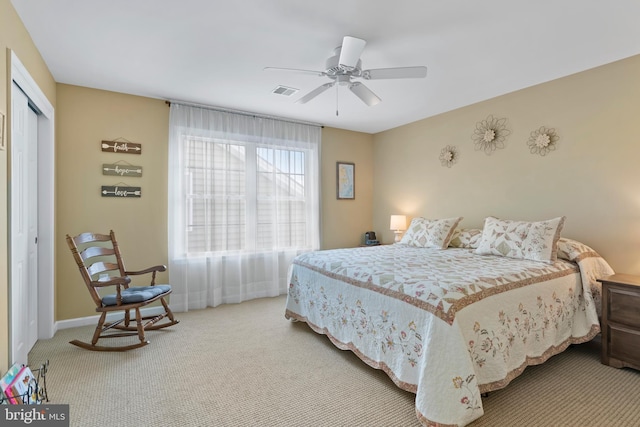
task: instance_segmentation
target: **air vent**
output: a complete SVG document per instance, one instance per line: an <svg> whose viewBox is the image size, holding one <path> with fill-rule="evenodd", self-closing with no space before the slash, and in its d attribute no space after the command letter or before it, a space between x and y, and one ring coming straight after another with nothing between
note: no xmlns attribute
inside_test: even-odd
<svg viewBox="0 0 640 427"><path fill-rule="evenodd" d="M272 92L272 93L285 96L290 96L298 92L300 90L298 89L297 89L280 85L279 84Z"/></svg>

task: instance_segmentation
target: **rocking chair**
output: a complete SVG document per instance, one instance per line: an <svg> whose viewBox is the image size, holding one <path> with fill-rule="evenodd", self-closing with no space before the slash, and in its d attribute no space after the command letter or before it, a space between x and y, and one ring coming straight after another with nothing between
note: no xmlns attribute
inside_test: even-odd
<svg viewBox="0 0 640 427"><path fill-rule="evenodd" d="M165 271L166 267L162 264L139 271L126 271L113 230L108 235L88 233L83 233L74 237L67 235L66 240L96 307L96 312L101 313L91 344L77 340L70 341L70 343L85 349L97 351L124 351L145 346L150 342L145 339L145 331L161 329L178 323L164 298L171 293L171 285L155 284L156 273ZM97 346L98 339L132 336L138 335L139 342L130 345L110 346ZM160 315L141 317L140 308L159 300L165 310ZM139 275L151 273L150 286L130 286L132 276ZM107 313L121 312L122 318L105 324ZM115 293L102 296L97 290L115 288ZM131 310L135 311L135 320L131 319ZM114 329L128 332L118 332L110 329ZM158 324L163 319L167 320Z"/></svg>

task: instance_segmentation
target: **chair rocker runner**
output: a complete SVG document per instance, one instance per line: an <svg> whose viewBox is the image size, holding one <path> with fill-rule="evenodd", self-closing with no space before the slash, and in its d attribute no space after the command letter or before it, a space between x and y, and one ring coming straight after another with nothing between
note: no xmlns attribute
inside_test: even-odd
<svg viewBox="0 0 640 427"><path fill-rule="evenodd" d="M161 329L178 323L164 298L171 293L171 285L155 284L156 273L165 271L167 266L159 265L138 271L126 271L113 230L108 234L83 233L71 238L67 233L66 240L96 307L96 312L101 313L91 344L77 340L70 341L70 343L85 349L97 351L124 351L145 346L150 342L145 339L145 331ZM136 335L139 339L139 343L116 346L98 346L97 341L102 338L116 338ZM141 317L140 308L159 300L165 311L160 315ZM142 275L151 273L150 286L131 286L131 276ZM106 323L107 314L120 311L124 315L121 319ZM115 286L115 293L101 296L99 289L113 289ZM131 309L135 312L135 319L131 319ZM159 323L163 319L167 320Z"/></svg>

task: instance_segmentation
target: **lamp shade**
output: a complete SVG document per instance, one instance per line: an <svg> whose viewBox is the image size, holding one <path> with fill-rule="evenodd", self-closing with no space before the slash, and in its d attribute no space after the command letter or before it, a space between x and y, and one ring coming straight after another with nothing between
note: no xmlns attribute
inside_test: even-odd
<svg viewBox="0 0 640 427"><path fill-rule="evenodd" d="M399 230L403 231L406 230L406 216L404 215L391 215L390 220L390 230Z"/></svg>

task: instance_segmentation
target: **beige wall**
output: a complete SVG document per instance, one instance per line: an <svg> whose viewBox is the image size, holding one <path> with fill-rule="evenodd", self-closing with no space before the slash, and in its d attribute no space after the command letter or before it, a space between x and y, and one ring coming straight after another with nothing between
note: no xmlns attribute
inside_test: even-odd
<svg viewBox="0 0 640 427"><path fill-rule="evenodd" d="M513 93L375 135L374 140L374 228L382 230L388 228L389 214L396 213L434 218L464 216L462 227L481 227L486 216L493 215L507 219L537 220L567 215L563 235L583 241L602 254L617 272L640 274L640 133L637 126L640 115L640 55L628 59ZM491 115L508 118L508 127L512 132L506 141L506 147L489 156L481 151L475 151L471 136L477 122ZM544 157L530 153L526 144L531 132L541 126L555 128L559 135L558 149ZM460 161L451 168L440 166L440 150L447 145L455 145L460 151ZM386 231L385 236L389 240L393 233Z"/></svg>
<svg viewBox="0 0 640 427"><path fill-rule="evenodd" d="M373 185L373 135L330 128L324 128L322 134L322 240L321 245L323 250L342 247L354 247L359 245L364 232L372 229ZM355 163L355 198L351 200L338 200L336 196L336 165L337 161Z"/></svg>
<svg viewBox="0 0 640 427"><path fill-rule="evenodd" d="M81 279L65 240L65 234L75 235L87 231L108 233L111 228L115 231L127 268L134 270L167 263L167 166L169 109L164 101L62 84L58 84L56 184L57 197L56 282L56 320L95 315L95 307ZM143 145L141 155L101 152L101 140L114 140L121 138ZM123 161L143 168L143 177L123 177L102 175L102 163L112 164ZM121 183L141 188L141 198L121 198L101 197L100 190L102 185L117 185ZM161 273L157 279L159 283L167 283L168 273Z"/></svg>
<svg viewBox="0 0 640 427"><path fill-rule="evenodd" d="M7 370L9 363L9 312L8 265L8 257L7 174L9 173L7 159L10 152L10 142L8 137L10 133L10 101L11 81L10 74L11 66L10 62L11 50L15 53L34 79L51 104L55 107L56 103L55 83L49 71L9 0L0 0L0 110L5 116L5 137L7 137L7 149L0 151L0 314L0 372Z"/></svg>
<svg viewBox="0 0 640 427"><path fill-rule="evenodd" d="M111 229L115 231L128 268L137 269L168 262L167 235L167 154L169 109L164 101L81 87L58 84L58 116L56 173L57 177L56 304L56 321L94 315L95 311L64 239L65 234L75 235L84 231L107 232ZM322 248L359 245L361 233L372 226L372 135L326 128L322 132ZM356 162L356 199L352 201L337 201L335 193L335 167L338 160ZM100 168L103 163L112 163L123 161L143 167L143 176L139 178L122 178L103 176ZM118 199L101 197L99 191L102 185L114 185L120 182L142 187L142 198ZM100 141L121 138L143 145L142 155L103 153L100 149ZM169 279L166 273L157 277L161 281Z"/></svg>

